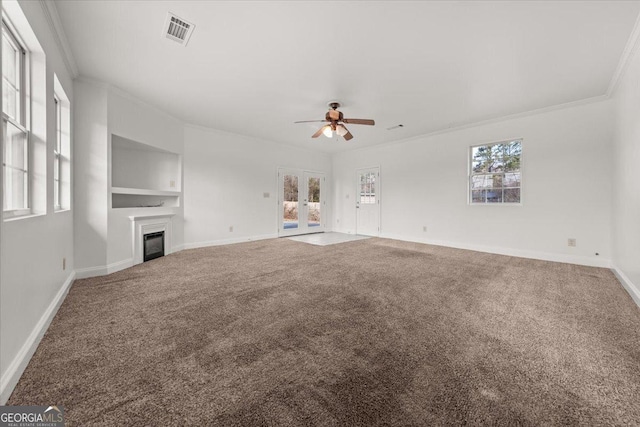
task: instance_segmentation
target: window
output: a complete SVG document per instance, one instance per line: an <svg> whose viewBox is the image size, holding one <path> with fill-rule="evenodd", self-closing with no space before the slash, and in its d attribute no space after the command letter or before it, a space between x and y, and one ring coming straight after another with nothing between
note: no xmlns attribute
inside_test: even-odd
<svg viewBox="0 0 640 427"><path fill-rule="evenodd" d="M360 174L360 204L376 204L376 172L365 172Z"/></svg>
<svg viewBox="0 0 640 427"><path fill-rule="evenodd" d="M54 210L61 210L61 156L62 134L62 105L57 95L54 94L55 117L56 129L55 135L54 158Z"/></svg>
<svg viewBox="0 0 640 427"><path fill-rule="evenodd" d="M25 103L23 102L24 86L24 63L25 49L22 47L13 33L8 27L4 19L2 23L3 61L3 112L17 123L24 124L23 115L23 108Z"/></svg>
<svg viewBox="0 0 640 427"><path fill-rule="evenodd" d="M4 139L4 160L3 164L4 184L3 208L5 216L15 216L29 213L29 161L30 157L28 132L25 126L26 119L25 78L25 59L26 51L5 20L2 20L2 65L3 99L2 111Z"/></svg>
<svg viewBox="0 0 640 427"><path fill-rule="evenodd" d="M486 145L471 147L470 170L470 203L475 204L504 204L521 202L521 162L522 140L512 140Z"/></svg>
<svg viewBox="0 0 640 427"><path fill-rule="evenodd" d="M53 169L54 191L54 211L59 212L71 209L71 104L56 74L54 72L54 94L53 98L55 111L55 134L53 138L53 144L54 160Z"/></svg>

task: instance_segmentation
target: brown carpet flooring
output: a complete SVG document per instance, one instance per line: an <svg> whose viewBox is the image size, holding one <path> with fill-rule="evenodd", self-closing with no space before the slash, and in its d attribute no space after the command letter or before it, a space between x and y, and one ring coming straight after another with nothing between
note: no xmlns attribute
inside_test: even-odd
<svg viewBox="0 0 640 427"><path fill-rule="evenodd" d="M381 239L371 239L323 247L281 239L184 251L107 276L76 281L11 397L9 405L63 404L69 425L218 425L222 426L373 425L636 425L640 423L640 311L609 270L502 256Z"/></svg>

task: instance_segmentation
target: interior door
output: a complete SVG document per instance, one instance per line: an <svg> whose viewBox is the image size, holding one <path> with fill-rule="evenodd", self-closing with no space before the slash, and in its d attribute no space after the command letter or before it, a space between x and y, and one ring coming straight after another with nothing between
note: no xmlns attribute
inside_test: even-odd
<svg viewBox="0 0 640 427"><path fill-rule="evenodd" d="M360 235L378 236L380 231L380 178L379 167L363 169L357 170L356 207L356 233Z"/></svg>
<svg viewBox="0 0 640 427"><path fill-rule="evenodd" d="M279 235L284 236L320 232L325 231L325 209L324 190L325 176L321 173L291 169L279 169L278 173L279 189L278 207L279 227Z"/></svg>

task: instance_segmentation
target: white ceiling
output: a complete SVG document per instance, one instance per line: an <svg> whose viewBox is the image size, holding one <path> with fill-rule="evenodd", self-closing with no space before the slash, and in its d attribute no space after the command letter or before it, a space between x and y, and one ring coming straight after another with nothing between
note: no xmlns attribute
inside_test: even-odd
<svg viewBox="0 0 640 427"><path fill-rule="evenodd" d="M316 2L290 1L216 2L194 1L59 1L55 2L66 34L81 75L107 82L189 123L330 152L393 141L461 125L606 94L640 10L639 1L498 1L440 2L362 1ZM292 122L323 118L329 100L340 100L345 117L376 119L376 127L349 125L355 138L349 142L310 137L318 126ZM168 10L197 26L186 48L164 37L162 31ZM385 129L401 123L406 127L391 132Z"/></svg>

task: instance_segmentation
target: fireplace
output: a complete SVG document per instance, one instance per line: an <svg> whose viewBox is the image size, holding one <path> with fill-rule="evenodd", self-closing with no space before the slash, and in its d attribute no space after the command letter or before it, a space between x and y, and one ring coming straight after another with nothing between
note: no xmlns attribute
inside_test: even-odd
<svg viewBox="0 0 640 427"><path fill-rule="evenodd" d="M164 246L164 231L144 234L143 239L144 243L143 244L143 260L144 262L161 257L165 255Z"/></svg>
<svg viewBox="0 0 640 427"><path fill-rule="evenodd" d="M156 253L156 257L171 254L174 249L172 245L172 228L171 219L175 214L168 213L166 214L144 215L135 215L129 216L131 223L133 265L139 264L152 258L147 258L147 244L145 236L151 235L152 240L154 235L163 234L162 252L158 249L159 241L158 237L153 241L148 244L155 245L149 249Z"/></svg>

